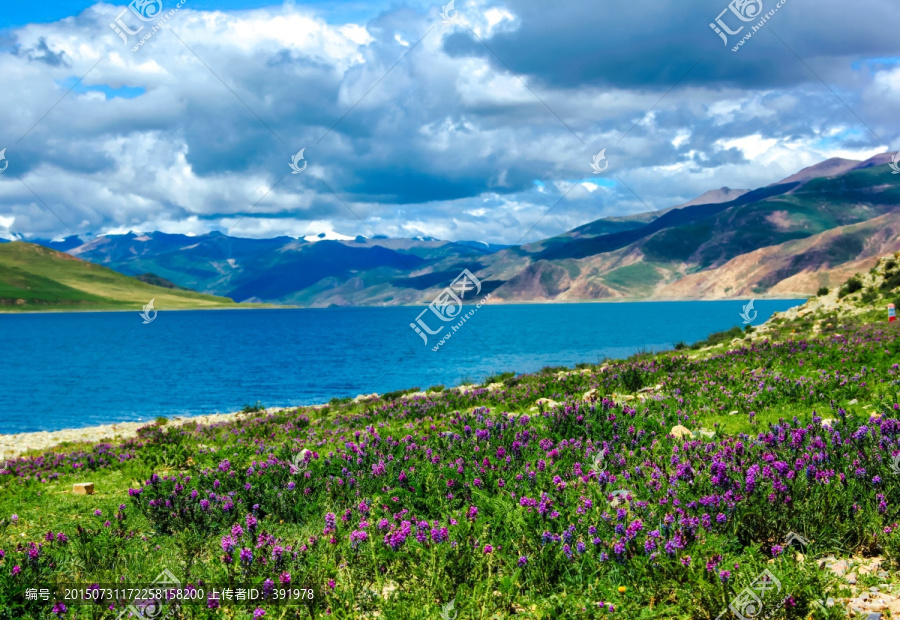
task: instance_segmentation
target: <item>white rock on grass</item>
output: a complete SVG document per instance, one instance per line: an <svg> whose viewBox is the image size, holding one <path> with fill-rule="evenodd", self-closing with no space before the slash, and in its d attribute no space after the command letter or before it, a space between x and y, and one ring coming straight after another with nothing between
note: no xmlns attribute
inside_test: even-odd
<svg viewBox="0 0 900 620"><path fill-rule="evenodd" d="M688 429L682 425L675 425L670 431L669 435L677 439L680 439L684 437L692 437L692 432Z"/></svg>
<svg viewBox="0 0 900 620"><path fill-rule="evenodd" d="M85 483L75 483L73 486L73 494L80 495L92 495L94 492L94 484L89 482Z"/></svg>
<svg viewBox="0 0 900 620"><path fill-rule="evenodd" d="M460 391L460 393L464 393L469 392L475 390L479 388L479 386L472 384L463 384L453 389Z"/></svg>
<svg viewBox="0 0 900 620"><path fill-rule="evenodd" d="M359 403L364 401L378 399L380 394L374 393L371 394L361 394L356 396L353 400L354 403Z"/></svg>
<svg viewBox="0 0 900 620"><path fill-rule="evenodd" d="M545 398L541 398L536 401L536 404L538 407L543 406L547 409L550 409L561 406L559 405L561 404L551 399Z"/></svg>

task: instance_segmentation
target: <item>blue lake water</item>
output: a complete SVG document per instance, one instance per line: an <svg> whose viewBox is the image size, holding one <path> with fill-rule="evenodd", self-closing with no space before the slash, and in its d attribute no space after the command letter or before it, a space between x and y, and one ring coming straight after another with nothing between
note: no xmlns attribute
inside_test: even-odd
<svg viewBox="0 0 900 620"><path fill-rule="evenodd" d="M280 406L322 403L334 397L444 384L449 387L467 381L478 382L498 371L532 372L541 368L627 356L639 350L665 350L680 341L692 343L711 333L742 324L740 301L519 305L489 305L480 308L437 352L435 335L426 346L410 326L422 309L410 307L160 312L154 321L144 325L138 312L23 314L0 314L0 395L0 434L82 427L114 422L151 420L157 416L191 415L239 410L246 403ZM755 301L757 326L775 312L797 305L803 300Z"/></svg>

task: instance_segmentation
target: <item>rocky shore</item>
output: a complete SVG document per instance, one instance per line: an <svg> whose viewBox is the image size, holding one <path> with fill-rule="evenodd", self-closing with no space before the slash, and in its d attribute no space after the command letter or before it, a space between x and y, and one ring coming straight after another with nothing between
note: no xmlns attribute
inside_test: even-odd
<svg viewBox="0 0 900 620"><path fill-rule="evenodd" d="M73 429L12 434L0 434L0 462L7 458L13 458L31 451L47 450L63 444L72 443L84 443L117 442L137 436L138 429L153 424L153 420L142 422L125 422ZM190 416L177 416L167 420L167 426L179 426L189 422L205 425L226 422L247 414L243 412ZM357 395L352 401L356 403L379 398L379 393ZM278 412L286 409L281 407L273 407L249 414L255 416ZM405 394L402 398L410 398L436 394L424 391ZM465 391L479 388L474 385L464 385L453 389ZM311 409L321 408L325 405L307 405Z"/></svg>
<svg viewBox="0 0 900 620"><path fill-rule="evenodd" d="M6 458L12 458L33 450L46 450L65 443L97 443L105 441L116 442L137 436L137 429L153 424L153 422L123 422L76 429L68 429L50 432L46 431L14 434L0 434L0 461ZM229 421L246 414L235 412L233 413L200 415L189 417L178 417L168 420L167 426L179 426L186 423L211 424ZM265 409L265 413L273 413L281 410L281 408Z"/></svg>

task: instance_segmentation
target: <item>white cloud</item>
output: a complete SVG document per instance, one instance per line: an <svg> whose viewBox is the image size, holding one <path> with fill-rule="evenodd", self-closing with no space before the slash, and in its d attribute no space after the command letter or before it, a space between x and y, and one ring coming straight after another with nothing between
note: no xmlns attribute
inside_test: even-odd
<svg viewBox="0 0 900 620"><path fill-rule="evenodd" d="M756 159L770 151L779 141L774 138L765 138L758 134L755 134L727 140L717 141L716 145L726 149L734 148L738 149L747 159Z"/></svg>
<svg viewBox="0 0 900 620"><path fill-rule="evenodd" d="M637 85L554 84L522 70L521 80L492 57L454 46L468 31L463 25L444 25L433 5L427 11L390 5L368 23L331 23L313 8L288 5L239 12L195 11L187 4L171 21L172 32L160 31L135 54L107 26L123 8L99 3L76 18L10 30L16 44L0 54L0 71L9 87L0 92L11 173L18 173L67 226L9 175L0 178L0 229L40 236L133 230L193 233L230 229L242 236L309 235L336 230L346 235L406 234L511 243L539 221L529 239L551 235L600 217L643 210L642 200L659 209L714 187L759 187L829 157L866 158L882 149L844 105L820 84L761 88L684 83L661 100L674 78L661 90ZM900 122L893 111L900 99L900 68L888 65L850 76L827 76L852 108L888 141L900 139ZM517 36L524 21L515 5L483 0L459 2L460 17L498 50L497 39ZM617 181L607 186L591 176L590 158L606 147L611 172L624 178L641 199ZM83 87L142 88L145 93L130 99L77 88L65 98L66 89L87 72ZM291 176L287 163L300 148L307 148L308 170ZM536 59L556 53L558 39L529 41ZM565 37L553 28L557 14L546 14L547 37ZM42 43L58 60L33 58Z"/></svg>

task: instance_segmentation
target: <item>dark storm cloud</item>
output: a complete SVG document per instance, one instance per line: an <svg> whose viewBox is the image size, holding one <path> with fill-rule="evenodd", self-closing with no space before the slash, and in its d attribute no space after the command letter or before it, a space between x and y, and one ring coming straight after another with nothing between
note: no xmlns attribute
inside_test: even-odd
<svg viewBox="0 0 900 620"><path fill-rule="evenodd" d="M678 0L641 0L634 2L579 2L550 4L542 0L510 0L505 4L517 18L515 30L500 32L484 41L503 61L499 62L469 30L461 29L446 41L446 51L453 56L477 55L492 61L499 70L505 64L518 73L534 77L547 86L578 89L588 85L634 88L667 88L680 81L685 85L723 85L756 88L784 87L818 80L775 36L775 32L802 58L817 60L900 55L900 12L890 0L860 0L851 4L836 0L788 0L752 39L735 54L730 48L758 22L742 22L729 9L722 18L731 30L744 29L730 38L727 46L709 26L729 4L726 0L705 0L689 3ZM774 9L778 0L761 0L761 15ZM828 74L832 68L820 66Z"/></svg>

